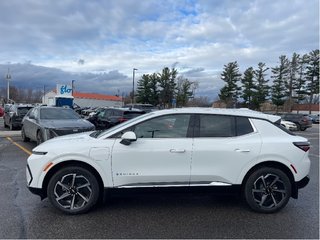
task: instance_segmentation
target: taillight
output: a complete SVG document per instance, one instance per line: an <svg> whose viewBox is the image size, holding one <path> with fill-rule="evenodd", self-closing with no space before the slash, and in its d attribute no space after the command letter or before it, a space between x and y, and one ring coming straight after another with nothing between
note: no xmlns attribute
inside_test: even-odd
<svg viewBox="0 0 320 240"><path fill-rule="evenodd" d="M123 118L119 118L119 122L121 123L127 121L129 119Z"/></svg>
<svg viewBox="0 0 320 240"><path fill-rule="evenodd" d="M294 145L299 148L305 152L307 152L310 148L310 143L308 142L293 142Z"/></svg>

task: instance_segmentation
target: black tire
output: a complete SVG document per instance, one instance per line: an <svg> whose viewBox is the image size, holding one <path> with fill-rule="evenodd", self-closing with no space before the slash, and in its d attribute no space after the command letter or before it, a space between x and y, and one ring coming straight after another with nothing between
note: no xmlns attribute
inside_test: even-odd
<svg viewBox="0 0 320 240"><path fill-rule="evenodd" d="M302 128L300 124L298 123L296 123L297 127L299 131L302 131Z"/></svg>
<svg viewBox="0 0 320 240"><path fill-rule="evenodd" d="M39 131L38 129L36 137L37 142L36 140L37 144L38 145L39 145L44 142L43 137L40 129Z"/></svg>
<svg viewBox="0 0 320 240"><path fill-rule="evenodd" d="M16 127L14 127L12 122L9 123L9 128L11 131L16 129L14 128Z"/></svg>
<svg viewBox="0 0 320 240"><path fill-rule="evenodd" d="M287 175L282 171L278 169L269 167L263 167L253 172L251 175L250 175L245 183L244 188L244 196L246 201L250 208L257 212L264 213L271 213L276 212L285 207L288 202L291 195L291 183Z"/></svg>
<svg viewBox="0 0 320 240"><path fill-rule="evenodd" d="M24 127L22 127L21 131L21 135L23 142L29 142L30 140L30 138L26 137Z"/></svg>
<svg viewBox="0 0 320 240"><path fill-rule="evenodd" d="M5 128L9 127L6 125L5 119L3 119L4 123L4 128Z"/></svg>
<svg viewBox="0 0 320 240"><path fill-rule="evenodd" d="M302 127L300 127L301 132L302 131L304 131L308 128Z"/></svg>
<svg viewBox="0 0 320 240"><path fill-rule="evenodd" d="M86 212L90 210L97 203L99 196L99 187L98 182L96 178L91 172L86 169L82 167L74 166L69 166L62 169L55 173L51 178L48 184L47 191L47 195L49 199L53 206L65 213L70 214L81 214Z"/></svg>

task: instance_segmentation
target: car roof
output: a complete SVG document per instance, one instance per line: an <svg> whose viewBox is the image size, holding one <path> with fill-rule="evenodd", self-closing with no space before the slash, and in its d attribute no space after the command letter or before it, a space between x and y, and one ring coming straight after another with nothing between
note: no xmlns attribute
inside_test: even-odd
<svg viewBox="0 0 320 240"><path fill-rule="evenodd" d="M191 107L193 108L177 108L173 109L161 110L153 112L155 115L159 115L180 113L184 113L209 114L223 115L240 116L254 118L264 119L272 122L276 122L282 118L279 116L266 114L261 112L251 110L246 108L236 109L231 109L211 108L197 108Z"/></svg>

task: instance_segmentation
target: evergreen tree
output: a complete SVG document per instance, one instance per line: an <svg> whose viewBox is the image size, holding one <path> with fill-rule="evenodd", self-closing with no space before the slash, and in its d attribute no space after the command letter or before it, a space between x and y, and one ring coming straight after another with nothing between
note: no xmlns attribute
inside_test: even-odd
<svg viewBox="0 0 320 240"><path fill-rule="evenodd" d="M172 101L174 97L176 86L175 80L177 76L178 73L176 69L173 68L170 72L170 69L167 67L165 67L162 71L161 75L160 73L158 74L159 78L159 85L160 89L159 91L160 103L165 107L171 107L172 105Z"/></svg>
<svg viewBox="0 0 320 240"><path fill-rule="evenodd" d="M239 95L240 86L239 88L237 84L240 80L241 76L239 69L238 63L235 61L236 62L231 62L226 65L224 65L224 70L221 75L221 79L227 84L220 90L219 98L226 103L228 107L235 106L236 106Z"/></svg>
<svg viewBox="0 0 320 240"><path fill-rule="evenodd" d="M186 106L189 100L193 95L193 87L194 83L189 81L189 80L184 78L180 76L178 79L177 88L177 97L176 95L177 102L177 106Z"/></svg>
<svg viewBox="0 0 320 240"><path fill-rule="evenodd" d="M157 105L159 104L158 85L159 78L157 74L153 73L152 75L146 74L145 73L139 81L138 80L137 93L137 102L142 103L148 103L156 106Z"/></svg>
<svg viewBox="0 0 320 240"><path fill-rule="evenodd" d="M254 71L254 83L256 87L256 91L253 96L252 103L254 109L260 110L260 105L266 101L269 95L269 91L270 87L268 85L268 80L265 79L266 75L265 71L266 72L269 68L265 67L265 63L260 62L258 65L258 69Z"/></svg>
<svg viewBox="0 0 320 240"><path fill-rule="evenodd" d="M273 104L277 106L277 113L278 111L278 107L284 104L286 97L288 96L288 92L286 86L286 82L288 81L289 77L289 61L286 56L283 55L279 57L280 63L280 65L273 68L272 69L272 74L274 74L270 77L273 78L273 85L271 89L272 96L272 100Z"/></svg>
<svg viewBox="0 0 320 240"><path fill-rule="evenodd" d="M311 115L311 104L313 103L313 99L315 94L319 94L319 49L318 49L310 52L308 56L307 73L306 71L307 79L307 90L309 97L309 112Z"/></svg>
<svg viewBox="0 0 320 240"><path fill-rule="evenodd" d="M294 98L297 100L298 104L303 100L306 98L307 91L306 90L306 65L308 62L308 56L309 55L305 54L303 56L299 58L298 65L298 76L296 80L293 84L293 87L295 94Z"/></svg>
<svg viewBox="0 0 320 240"><path fill-rule="evenodd" d="M242 92L241 96L244 100L244 102L248 108L252 109L252 100L255 93L256 87L254 83L254 71L252 67L248 67L250 68L246 69L241 80L242 86Z"/></svg>
<svg viewBox="0 0 320 240"><path fill-rule="evenodd" d="M293 97L294 87L296 84L299 72L299 61L300 57L299 54L295 53L294 52L289 66L290 67L289 72L289 78L287 82L286 83L286 87L288 90L288 94L289 106L289 110L291 113L293 102Z"/></svg>

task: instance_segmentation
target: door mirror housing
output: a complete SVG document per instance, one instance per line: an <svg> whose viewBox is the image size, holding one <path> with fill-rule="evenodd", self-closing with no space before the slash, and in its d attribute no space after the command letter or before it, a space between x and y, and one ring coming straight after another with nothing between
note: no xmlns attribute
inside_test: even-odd
<svg viewBox="0 0 320 240"><path fill-rule="evenodd" d="M132 142L137 140L137 138L135 133L131 131L129 131L125 133L121 136L121 140L122 139L120 143L127 146L131 144Z"/></svg>

